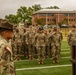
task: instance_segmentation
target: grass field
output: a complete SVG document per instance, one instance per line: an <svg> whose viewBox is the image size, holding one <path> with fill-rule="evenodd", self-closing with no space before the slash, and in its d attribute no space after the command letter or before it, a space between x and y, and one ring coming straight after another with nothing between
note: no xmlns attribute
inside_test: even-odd
<svg viewBox="0 0 76 75"><path fill-rule="evenodd" d="M67 43L67 41L62 41L61 52L60 58L60 62L55 64L52 63L52 59L51 58L47 59L44 60L45 63L43 64L38 65L37 60L32 60L34 61L27 60L27 59L15 62L16 71L16 75L72 75L71 67L70 56L71 58L70 53L70 49Z"/></svg>

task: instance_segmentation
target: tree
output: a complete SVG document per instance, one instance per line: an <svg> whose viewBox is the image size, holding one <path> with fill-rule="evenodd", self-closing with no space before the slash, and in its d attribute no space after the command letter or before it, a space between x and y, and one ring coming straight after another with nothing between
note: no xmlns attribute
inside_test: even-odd
<svg viewBox="0 0 76 75"><path fill-rule="evenodd" d="M68 25L68 19L64 18L64 20L59 22L58 25L61 26L62 26L62 24Z"/></svg>
<svg viewBox="0 0 76 75"><path fill-rule="evenodd" d="M51 7L46 7L46 9L59 9L59 7L57 6L49 6Z"/></svg>
<svg viewBox="0 0 76 75"><path fill-rule="evenodd" d="M64 18L63 23L64 24L68 24L68 19Z"/></svg>
<svg viewBox="0 0 76 75"><path fill-rule="evenodd" d="M35 20L36 24L41 25L45 25L46 20L43 18L39 18L38 20L38 18Z"/></svg>
<svg viewBox="0 0 76 75"><path fill-rule="evenodd" d="M42 9L39 3L38 5L36 4L32 6L33 12L35 12L41 9Z"/></svg>
<svg viewBox="0 0 76 75"><path fill-rule="evenodd" d="M6 19L14 23L15 24L21 22L26 22L26 21L31 24L32 24L32 14L37 11L41 9L41 7L39 3L38 5L36 4L31 7L28 7L28 8L24 6L22 6L18 9L17 10L17 14L16 15L10 14L5 16L5 20Z"/></svg>
<svg viewBox="0 0 76 75"><path fill-rule="evenodd" d="M17 11L18 20L21 22L25 22L25 21L28 17L27 13L28 11L27 7L23 6L21 6Z"/></svg>
<svg viewBox="0 0 76 75"><path fill-rule="evenodd" d="M6 14L5 19L8 20L13 23L16 24L19 22L18 19L19 18L15 15L11 14L8 15L7 16Z"/></svg>
<svg viewBox="0 0 76 75"><path fill-rule="evenodd" d="M37 4L33 5L32 7L28 7L28 8L24 6L21 6L17 11L18 20L21 22L25 22L28 21L28 23L32 24L32 14L38 10L42 9L41 8L41 6L39 5L35 5Z"/></svg>

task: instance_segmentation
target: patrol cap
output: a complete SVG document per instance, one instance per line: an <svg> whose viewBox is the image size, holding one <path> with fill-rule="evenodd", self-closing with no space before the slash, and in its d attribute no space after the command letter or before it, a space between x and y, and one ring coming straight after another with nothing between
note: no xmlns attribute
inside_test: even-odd
<svg viewBox="0 0 76 75"><path fill-rule="evenodd" d="M11 30L13 30L13 24L7 21L4 21L0 23L0 29Z"/></svg>
<svg viewBox="0 0 76 75"><path fill-rule="evenodd" d="M43 27L39 27L38 31L39 30L44 30Z"/></svg>
<svg viewBox="0 0 76 75"><path fill-rule="evenodd" d="M73 25L72 28L76 28L76 25Z"/></svg>

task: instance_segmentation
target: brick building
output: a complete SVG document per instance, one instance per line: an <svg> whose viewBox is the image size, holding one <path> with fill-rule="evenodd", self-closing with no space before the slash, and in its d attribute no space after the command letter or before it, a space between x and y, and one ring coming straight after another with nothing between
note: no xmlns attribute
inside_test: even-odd
<svg viewBox="0 0 76 75"><path fill-rule="evenodd" d="M45 23L46 25L49 24L57 24L61 22L61 23L71 25L76 24L76 11L74 10L72 11L59 9L42 9L32 14L32 23L33 25L36 24L36 19L41 19L39 18L45 19Z"/></svg>

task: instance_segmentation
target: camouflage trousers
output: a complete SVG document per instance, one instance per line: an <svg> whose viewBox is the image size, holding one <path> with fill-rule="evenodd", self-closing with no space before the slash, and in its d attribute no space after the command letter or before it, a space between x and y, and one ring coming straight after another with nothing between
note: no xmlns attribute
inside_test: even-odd
<svg viewBox="0 0 76 75"><path fill-rule="evenodd" d="M35 48L33 44L29 44L28 46L28 50L29 58L34 57L35 52Z"/></svg>
<svg viewBox="0 0 76 75"><path fill-rule="evenodd" d="M16 44L12 44L12 46L13 56L15 59L16 54L17 56L17 51Z"/></svg>
<svg viewBox="0 0 76 75"><path fill-rule="evenodd" d="M60 52L60 46L52 46L52 56L53 60L58 60L60 55L59 50Z"/></svg>
<svg viewBox="0 0 76 75"><path fill-rule="evenodd" d="M13 50L14 55L14 59L20 56L22 52L21 51L21 45L17 43L17 44L14 45L14 50L13 48L14 52Z"/></svg>
<svg viewBox="0 0 76 75"><path fill-rule="evenodd" d="M23 43L21 47L21 52L27 59L29 57L28 50L28 45L25 43Z"/></svg>
<svg viewBox="0 0 76 75"><path fill-rule="evenodd" d="M36 49L37 47L38 56L38 60L39 62L43 62L45 57L44 52L45 54L45 46L37 46Z"/></svg>
<svg viewBox="0 0 76 75"><path fill-rule="evenodd" d="M49 45L49 54L52 55L52 47L50 42Z"/></svg>
<svg viewBox="0 0 76 75"><path fill-rule="evenodd" d="M45 58L48 58L50 54L50 47L51 46L47 45L45 47Z"/></svg>
<svg viewBox="0 0 76 75"><path fill-rule="evenodd" d="M0 64L0 75L17 75L15 73L15 69L13 68L9 65L3 65L1 66Z"/></svg>

